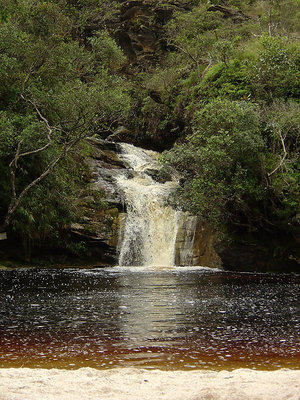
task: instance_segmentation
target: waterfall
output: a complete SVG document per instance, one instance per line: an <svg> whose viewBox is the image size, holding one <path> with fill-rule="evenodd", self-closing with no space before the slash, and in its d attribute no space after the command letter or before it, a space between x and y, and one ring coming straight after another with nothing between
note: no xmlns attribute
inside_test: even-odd
<svg viewBox="0 0 300 400"><path fill-rule="evenodd" d="M129 144L121 144L121 153L119 157L132 168L133 174L130 176L123 175L116 178L117 184L123 193L127 211L120 235L119 244L119 265L167 266L175 264L175 246L180 217L182 213L165 204L167 198L171 190L175 188L177 184L175 181L160 183L151 177L152 173L159 170L157 159L159 154L155 152L142 149Z"/></svg>

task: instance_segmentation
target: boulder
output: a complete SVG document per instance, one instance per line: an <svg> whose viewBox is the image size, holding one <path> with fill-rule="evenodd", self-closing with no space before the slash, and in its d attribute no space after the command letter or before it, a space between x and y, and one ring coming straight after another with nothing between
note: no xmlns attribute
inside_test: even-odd
<svg viewBox="0 0 300 400"><path fill-rule="evenodd" d="M132 135L132 133L129 129L124 126L119 126L115 131L113 134L109 135L106 139L107 141L115 143L116 142L128 142L128 141Z"/></svg>

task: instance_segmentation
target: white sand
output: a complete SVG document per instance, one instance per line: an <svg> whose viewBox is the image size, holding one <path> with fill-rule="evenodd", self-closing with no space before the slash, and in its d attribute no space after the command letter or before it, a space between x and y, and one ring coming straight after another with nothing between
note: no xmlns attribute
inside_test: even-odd
<svg viewBox="0 0 300 400"><path fill-rule="evenodd" d="M29 369L25 368L11 369L0 369L0 400L112 400L213 400L217 399L236 400L300 400L300 370L290 370L284 369L270 372L241 369L230 372L226 371L217 372L211 371L172 371L147 370L130 368L126 369L96 370L88 367L73 371L63 370Z"/></svg>

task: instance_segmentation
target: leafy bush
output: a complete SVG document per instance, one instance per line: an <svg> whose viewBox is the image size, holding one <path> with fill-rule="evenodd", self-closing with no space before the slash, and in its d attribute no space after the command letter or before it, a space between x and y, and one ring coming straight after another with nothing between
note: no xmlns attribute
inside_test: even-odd
<svg viewBox="0 0 300 400"><path fill-rule="evenodd" d="M261 184L263 178L261 175L260 160L265 144L260 134L258 117L255 106L246 102L235 102L228 100L214 99L194 115L193 126L193 134L189 136L184 144L175 146L172 150L164 154L164 161L172 165L184 175L185 183L179 191L179 204L185 204L187 208L214 223L242 222L253 223L255 218L252 212L252 205L265 198L266 192Z"/></svg>

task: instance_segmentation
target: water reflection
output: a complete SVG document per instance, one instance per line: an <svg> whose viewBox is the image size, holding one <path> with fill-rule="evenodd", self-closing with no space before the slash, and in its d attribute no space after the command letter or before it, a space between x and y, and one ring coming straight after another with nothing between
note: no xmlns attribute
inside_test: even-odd
<svg viewBox="0 0 300 400"><path fill-rule="evenodd" d="M283 367L300 368L300 277L225 273L192 268L152 269L134 267L97 270L44 270L2 271L0 286L0 366L32 366L74 368L85 366L101 368L140 365L144 367L175 368L223 368L246 367L269 369Z"/></svg>
<svg viewBox="0 0 300 400"><path fill-rule="evenodd" d="M148 274L137 274L136 276L128 275L121 275L118 277L120 296L120 326L124 334L124 339L133 345L144 345L146 340L148 344L151 342L158 344L160 340L165 339L174 340L180 333L182 328L188 323L186 314L184 311L184 305L185 299L181 299L181 294L180 289L177 285L176 275L169 275L167 282L165 275L159 274L152 276L150 281Z"/></svg>

